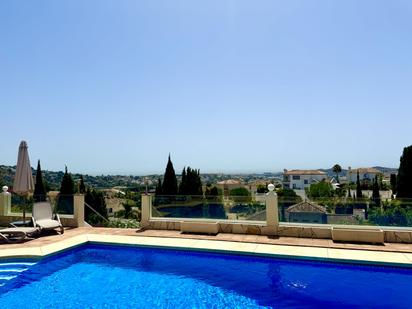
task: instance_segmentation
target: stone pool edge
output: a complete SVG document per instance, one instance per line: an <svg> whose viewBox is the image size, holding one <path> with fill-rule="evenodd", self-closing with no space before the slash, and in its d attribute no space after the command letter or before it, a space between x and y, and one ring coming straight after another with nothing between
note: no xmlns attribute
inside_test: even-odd
<svg viewBox="0 0 412 309"><path fill-rule="evenodd" d="M412 253L373 251L354 249L344 249L301 246L281 245L226 241L166 237L106 235L90 233L90 234L79 235L54 243L37 247L16 248L0 249L0 259L24 258L39 259L51 255L89 243L123 245L184 250L217 252L233 254L261 256L290 259L321 260L321 261L357 264L392 266L405 267L412 268Z"/></svg>

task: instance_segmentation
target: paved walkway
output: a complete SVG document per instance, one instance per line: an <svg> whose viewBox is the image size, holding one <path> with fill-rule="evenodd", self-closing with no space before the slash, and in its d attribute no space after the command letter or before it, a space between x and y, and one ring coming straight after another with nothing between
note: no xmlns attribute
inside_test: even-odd
<svg viewBox="0 0 412 309"><path fill-rule="evenodd" d="M40 247L60 242L81 235L95 234L102 235L132 236L139 237L176 238L198 240L209 240L246 243L276 245L289 246L322 248L337 249L362 250L372 251L393 252L412 253L412 244L390 243L386 243L382 245L352 244L348 243L335 243L329 239L315 239L305 238L283 237L272 237L257 235L229 234L221 233L215 236L188 234L183 234L179 231L159 230L153 230L139 231L135 229L107 228L88 228L66 228L64 235L54 234L45 235L36 239L25 241L27 242L16 244L0 244L0 251L3 249L29 248Z"/></svg>

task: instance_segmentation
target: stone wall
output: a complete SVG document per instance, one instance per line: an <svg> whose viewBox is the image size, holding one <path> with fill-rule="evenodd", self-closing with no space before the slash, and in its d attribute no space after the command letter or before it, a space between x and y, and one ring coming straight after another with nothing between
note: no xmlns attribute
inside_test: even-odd
<svg viewBox="0 0 412 309"><path fill-rule="evenodd" d="M330 225L321 226L301 225L290 225L286 223L280 223L275 234L270 227L266 226L264 222L260 223L217 221L219 224L219 232L222 233L245 234L258 235L277 235L283 237L311 238L316 239L332 239L332 226ZM406 230L386 229L383 227L378 227L384 231L385 238L385 242L402 243L412 243L412 230ZM157 220L149 220L149 224L145 229L168 230L180 230L180 221L176 220ZM353 227L361 232L362 228L358 227Z"/></svg>

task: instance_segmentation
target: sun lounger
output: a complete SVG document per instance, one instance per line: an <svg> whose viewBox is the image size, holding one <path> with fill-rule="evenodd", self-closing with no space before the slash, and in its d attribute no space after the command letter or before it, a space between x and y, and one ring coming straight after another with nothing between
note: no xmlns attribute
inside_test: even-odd
<svg viewBox="0 0 412 309"><path fill-rule="evenodd" d="M51 204L48 202L40 202L38 203L34 203L33 206L32 215L33 225L40 228L40 230L50 230L59 229L61 234L64 234L64 229L60 221L58 214L53 215Z"/></svg>
<svg viewBox="0 0 412 309"><path fill-rule="evenodd" d="M1 239L8 243L13 243L20 242L26 239L26 238L35 237L39 233L39 229L34 227L10 227L12 228L8 228L2 229L0 231L0 239Z"/></svg>

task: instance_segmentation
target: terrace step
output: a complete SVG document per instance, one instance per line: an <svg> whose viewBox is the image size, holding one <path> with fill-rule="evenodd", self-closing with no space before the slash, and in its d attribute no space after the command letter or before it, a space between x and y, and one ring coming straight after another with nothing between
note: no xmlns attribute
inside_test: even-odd
<svg viewBox="0 0 412 309"><path fill-rule="evenodd" d="M370 243L379 244L384 244L384 231L380 229L358 229L354 228L336 227L332 227L332 237L333 241L348 242Z"/></svg>
<svg viewBox="0 0 412 309"><path fill-rule="evenodd" d="M210 234L216 235L219 231L219 226L218 222L206 222L186 221L181 221L180 224L180 228L181 232L186 233Z"/></svg>
<svg viewBox="0 0 412 309"><path fill-rule="evenodd" d="M5 263L0 262L0 287L5 285L5 284L11 280L16 278L17 277L22 273L26 271L32 266L36 264L37 263L23 262L3 262Z"/></svg>

